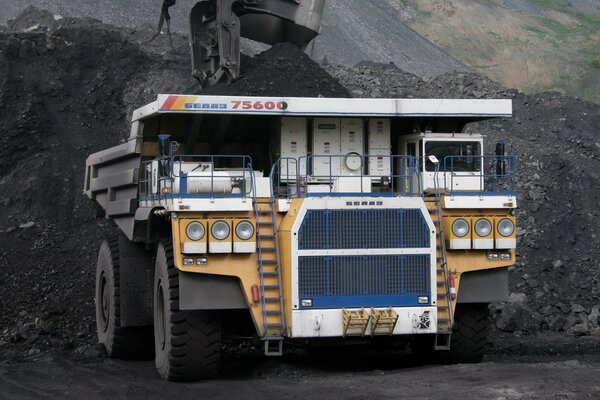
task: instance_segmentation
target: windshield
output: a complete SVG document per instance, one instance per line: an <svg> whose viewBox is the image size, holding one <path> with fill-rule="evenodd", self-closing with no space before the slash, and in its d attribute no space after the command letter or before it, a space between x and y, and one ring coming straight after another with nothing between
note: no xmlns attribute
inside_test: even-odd
<svg viewBox="0 0 600 400"><path fill-rule="evenodd" d="M435 172L435 167L433 163L426 158L432 154L440 161L440 171L444 171L444 161L447 156L453 156L446 161L447 169L456 172L479 172L481 168L481 158L476 156L481 156L481 146L479 142L436 141L427 141L425 145L426 172Z"/></svg>

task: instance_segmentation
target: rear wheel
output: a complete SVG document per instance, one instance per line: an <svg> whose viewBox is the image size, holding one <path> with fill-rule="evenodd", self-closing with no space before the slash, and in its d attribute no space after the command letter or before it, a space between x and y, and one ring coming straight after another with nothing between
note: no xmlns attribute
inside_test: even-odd
<svg viewBox="0 0 600 400"><path fill-rule="evenodd" d="M221 327L220 315L213 311L179 311L179 273L174 264L171 240L165 240L160 241L157 252L154 279L154 321L155 365L160 376L164 379L176 381L192 381L213 377L218 371L220 355Z"/></svg>
<svg viewBox="0 0 600 400"><path fill-rule="evenodd" d="M120 311L120 270L119 241L118 236L102 241L99 253L96 271L95 297L96 303L96 322L98 342L105 348L109 357L127 359L144 359L152 355L152 327L122 327Z"/></svg>

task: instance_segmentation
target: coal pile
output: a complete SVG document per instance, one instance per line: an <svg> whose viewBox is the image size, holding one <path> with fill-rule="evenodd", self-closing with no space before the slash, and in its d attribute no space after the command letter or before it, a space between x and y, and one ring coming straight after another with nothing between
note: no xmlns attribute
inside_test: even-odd
<svg viewBox="0 0 600 400"><path fill-rule="evenodd" d="M513 100L514 117L471 124L467 130L487 134L488 154L493 152L491 147L498 139L505 138L514 146L519 162L518 195L519 208L518 221L518 263L511 271L511 302L495 305L496 327L504 331L522 333L551 331L582 335L599 334L600 297L600 211L597 207L600 190L600 106L556 93L526 94L504 88L498 84L475 74L458 74L442 75L426 82L391 65L363 63L352 68L325 66L327 70L345 84L354 96L370 97L447 98L507 98Z"/></svg>
<svg viewBox="0 0 600 400"><path fill-rule="evenodd" d="M145 43L154 32L118 28L89 19L56 19L49 13L30 8L0 32L0 194L0 216L0 354L7 359L25 356L35 357L48 351L66 351L77 357L95 356L94 278L97 253L102 237L114 228L110 221L98 217L96 206L82 194L85 160L89 154L117 144L128 136L131 111L155 99L158 93L200 93L200 88L190 75L186 37L174 36L175 50L171 50L166 37L159 37L154 43ZM245 59L241 79L230 86L211 88L210 94L251 95L272 95L341 97L350 95L343 87L303 53L288 45L278 45L255 59Z"/></svg>

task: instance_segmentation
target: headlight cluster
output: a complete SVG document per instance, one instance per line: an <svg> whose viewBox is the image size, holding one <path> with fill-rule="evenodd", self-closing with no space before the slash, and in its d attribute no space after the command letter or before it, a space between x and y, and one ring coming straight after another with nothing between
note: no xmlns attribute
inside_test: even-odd
<svg viewBox="0 0 600 400"><path fill-rule="evenodd" d="M449 249L457 250L482 249L511 249L516 247L515 226L514 217L447 217L446 221L447 236Z"/></svg>
<svg viewBox="0 0 600 400"><path fill-rule="evenodd" d="M229 219L208 219L185 222L183 222L185 235L181 238L183 254L194 254L217 253L223 254L232 253L252 253L256 251L255 232L255 226L253 222L249 220Z"/></svg>

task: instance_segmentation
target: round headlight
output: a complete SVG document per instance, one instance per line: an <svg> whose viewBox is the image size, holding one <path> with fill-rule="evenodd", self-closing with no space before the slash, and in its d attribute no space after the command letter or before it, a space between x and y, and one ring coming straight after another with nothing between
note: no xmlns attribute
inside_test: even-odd
<svg viewBox="0 0 600 400"><path fill-rule="evenodd" d="M452 230L455 235L459 237L463 237L467 235L469 233L470 229L469 223L466 220L462 219L458 219L452 223Z"/></svg>
<svg viewBox="0 0 600 400"><path fill-rule="evenodd" d="M203 238L205 234L205 229L203 225L200 223L195 221L188 224L188 225L186 229L186 233L189 239L195 241L199 240Z"/></svg>
<svg viewBox="0 0 600 400"><path fill-rule="evenodd" d="M230 233L230 229L229 224L228 224L224 221L220 220L212 224L211 230L212 236L218 240L223 240L228 237Z"/></svg>
<svg viewBox="0 0 600 400"><path fill-rule="evenodd" d="M488 219L482 218L477 221L475 225L475 230L478 235L482 237L486 237L487 236L491 233L492 229L492 225L490 221Z"/></svg>
<svg viewBox="0 0 600 400"><path fill-rule="evenodd" d="M243 240L247 240L251 238L253 236L254 232L254 228L252 224L250 222L246 221L242 221L237 224L236 229L236 234L239 238Z"/></svg>
<svg viewBox="0 0 600 400"><path fill-rule="evenodd" d="M515 225L514 224L510 219L506 218L501 220L498 224L498 231L502 236L507 237L512 235L515 229Z"/></svg>

